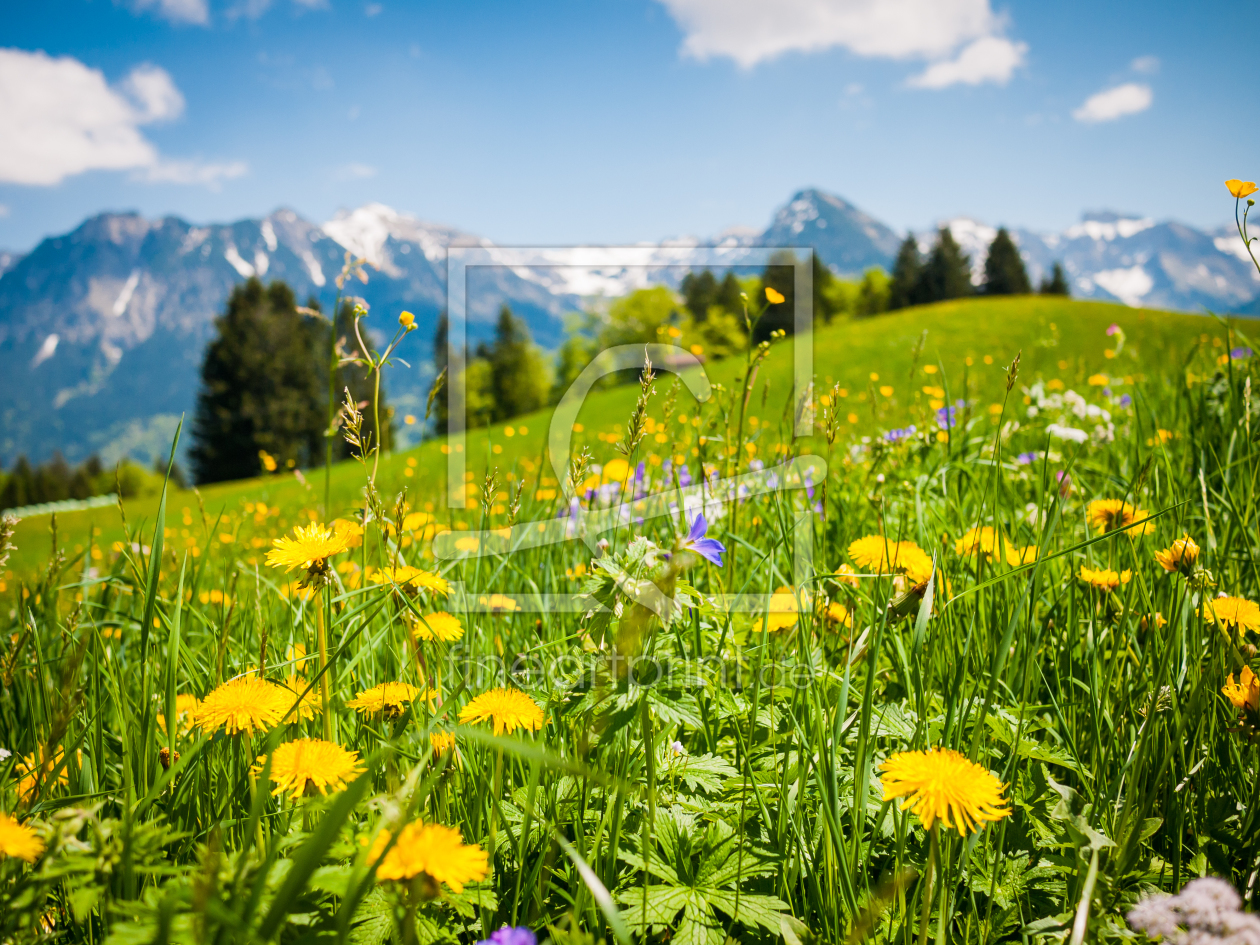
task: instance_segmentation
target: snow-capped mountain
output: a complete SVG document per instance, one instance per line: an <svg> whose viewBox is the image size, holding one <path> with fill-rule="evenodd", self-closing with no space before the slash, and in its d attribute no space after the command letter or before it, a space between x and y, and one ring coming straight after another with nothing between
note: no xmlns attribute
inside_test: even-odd
<svg viewBox="0 0 1260 945"><path fill-rule="evenodd" d="M1060 233L1039 233L1019 228L1010 232L1019 247L1034 284L1058 261L1064 265L1074 296L1121 302L1127 305L1194 311L1250 313L1260 293L1260 277L1236 231L1230 228L1207 234L1182 224L1105 212L1084 214L1081 222ZM945 222L955 239L970 257L974 284L981 284L986 250L996 234L996 228L968 218L956 218ZM917 234L921 249L929 247L933 232Z"/></svg>
<svg viewBox="0 0 1260 945"><path fill-rule="evenodd" d="M73 462L90 454L151 456L161 452L180 413L192 414L202 352L231 288L250 276L288 281L300 299L316 298L328 312L336 293L334 281L347 252L370 260L369 282L346 287L370 305L369 325L384 333L402 309L414 311L421 329L408 337L400 356L409 363L390 376L390 397L401 413L422 411L431 375L429 351L435 320L444 306L447 247L477 245L502 264L469 268L467 286L469 336L474 340L489 336L500 305L509 304L543 346L554 347L563 338L563 315L589 302L653 284L677 285L687 270L677 262L680 246L716 247L723 266L747 266L749 246L812 247L837 274L854 275L873 265L890 266L901 239L897 233L839 197L809 188L792 195L763 230L734 228L709 239L686 237L639 248L641 265L628 266L600 247L544 250L542 266L514 266L502 246L449 226L428 223L380 204L367 204L318 226L283 208L261 219L201 227L173 217L151 221L133 214L102 214L26 253L0 253L0 461L7 465L23 452L39 461L58 448ZM1065 264L1075 295L1156 307L1260 314L1260 280L1233 230L1205 233L1180 224L1097 213L1058 235L1012 230L1036 282L1056 260ZM994 227L959 217L946 223L971 257L977 283ZM933 233L916 234L926 250Z"/></svg>

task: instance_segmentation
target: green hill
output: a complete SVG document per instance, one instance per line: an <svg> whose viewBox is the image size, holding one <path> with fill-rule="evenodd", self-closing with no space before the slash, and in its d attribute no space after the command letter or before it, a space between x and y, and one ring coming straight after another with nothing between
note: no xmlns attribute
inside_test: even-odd
<svg viewBox="0 0 1260 945"><path fill-rule="evenodd" d="M820 327L815 337L816 394L822 395L837 383L845 392L840 441L874 434L908 422L931 423L938 404L966 399L977 412L1003 397L1007 365L1020 352L1019 384L1058 378L1066 387L1083 386L1105 373L1113 384L1131 383L1140 374L1177 377L1197 347L1206 342L1205 364L1224 351L1226 331L1208 317L1049 297L1032 296L960 300ZM193 491L175 493L168 499L168 549L208 529L231 542L244 540L238 526L249 516L275 534L309 514L322 518L323 470L312 469L301 478L289 473L211 486L200 491L206 521ZM487 467L525 477L527 504L521 516L554 514L550 464L543 465L549 410L467 434L468 468L478 483ZM475 508L463 514L441 507L447 465L442 442L434 441L381 459L380 491L389 497L406 488L411 509L424 509L451 527L477 522ZM637 386L626 385L589 396L576 425L575 447L586 442L598 464L611 459L637 395ZM757 376L748 409L758 425L784 425L790 411L791 339L777 345ZM57 515L57 539L68 556L108 548L124 536L117 508L109 507ZM48 559L50 516L44 515L20 523L7 581ZM363 475L356 463L336 466L332 475L333 516L358 505ZM730 389L742 378L743 359L730 359L709 365L710 379ZM126 517L132 528L156 515L157 497L127 502ZM671 381L662 374L650 413L658 418ZM698 406L685 390L679 393L676 414L692 418ZM1113 358L1117 340L1106 333L1112 323L1122 328L1126 342ZM250 540L260 549L268 543L257 534ZM915 347L923 344L915 367ZM656 447L652 434L645 447Z"/></svg>

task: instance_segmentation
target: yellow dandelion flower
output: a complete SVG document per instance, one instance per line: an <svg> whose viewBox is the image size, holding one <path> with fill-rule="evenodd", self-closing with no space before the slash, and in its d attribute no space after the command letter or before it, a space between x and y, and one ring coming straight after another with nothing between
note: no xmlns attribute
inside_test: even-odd
<svg viewBox="0 0 1260 945"><path fill-rule="evenodd" d="M852 614L845 605L837 601L833 601L828 606L826 612L826 618L829 623L850 628L852 627L853 619Z"/></svg>
<svg viewBox="0 0 1260 945"><path fill-rule="evenodd" d="M440 575L407 565L396 568L386 567L371 572L369 579L377 584L395 584L407 590L424 590L445 596L449 595L450 589L449 582Z"/></svg>
<svg viewBox="0 0 1260 945"><path fill-rule="evenodd" d="M1200 550L1198 545L1187 534L1172 542L1169 548L1153 553L1156 559L1163 569L1169 572L1178 571L1189 574L1197 559Z"/></svg>
<svg viewBox="0 0 1260 945"><path fill-rule="evenodd" d="M916 543L910 541L892 542L881 536L874 535L857 539L848 546L848 554L858 566L874 573L881 574L896 572L905 574L916 584L926 581L932 574L932 560Z"/></svg>
<svg viewBox="0 0 1260 945"><path fill-rule="evenodd" d="M357 694L356 698L347 702L346 706L368 714L383 712L387 718L400 718L408 706L424 691L418 687L400 682L385 682Z"/></svg>
<svg viewBox="0 0 1260 945"><path fill-rule="evenodd" d="M955 552L961 556L971 556L980 552L992 558L998 551L999 536L995 529L989 526L983 526L970 529L960 538L955 543Z"/></svg>
<svg viewBox="0 0 1260 945"><path fill-rule="evenodd" d="M346 534L332 527L314 523L307 526L295 526L293 537L283 537L273 541L273 549L267 553L266 562L271 567L284 568L287 572L302 567L313 575L325 572L327 559L348 549Z"/></svg>
<svg viewBox="0 0 1260 945"><path fill-rule="evenodd" d="M443 732L431 732L430 737L431 747L435 753L441 754L447 751L454 751L456 747L456 738L453 733Z"/></svg>
<svg viewBox="0 0 1260 945"><path fill-rule="evenodd" d="M413 630L416 637L421 640L430 641L436 640L447 642L458 640L464 635L464 629L457 616L444 612L433 612L425 615L420 619L415 620Z"/></svg>
<svg viewBox="0 0 1260 945"><path fill-rule="evenodd" d="M1079 579L1096 588L1106 591L1113 591L1121 584L1126 584L1131 580L1132 574L1131 570L1125 570L1118 573L1110 569L1093 569L1083 565L1079 569Z"/></svg>
<svg viewBox="0 0 1260 945"><path fill-rule="evenodd" d="M282 683L283 687L289 691L289 707L293 707L293 702L297 703L294 711L301 720L310 720L322 712L322 697L319 688L312 688L307 692L308 680L295 674L290 674ZM290 721L294 720L291 712L286 718Z"/></svg>
<svg viewBox="0 0 1260 945"><path fill-rule="evenodd" d="M361 546L364 530L361 524L350 520L338 518L331 523L335 534L345 540L347 548L355 548Z"/></svg>
<svg viewBox="0 0 1260 945"><path fill-rule="evenodd" d="M1101 532L1108 532L1131 525L1135 522L1139 523L1128 531L1133 535L1144 535L1154 532L1154 523L1150 518L1151 513L1118 499L1098 499L1090 502L1087 507L1087 519L1090 525Z"/></svg>
<svg viewBox="0 0 1260 945"><path fill-rule="evenodd" d="M895 754L881 765L881 781L886 801L905 796L901 809L913 811L926 829L931 829L938 820L966 835L986 822L994 822L1012 814L1003 795L1005 787L991 772L953 749L935 748L928 751L908 751Z"/></svg>
<svg viewBox="0 0 1260 945"><path fill-rule="evenodd" d="M39 745L34 752L26 755L17 763L16 770L18 775L17 792L19 799L24 803L31 801L35 798L38 788L42 788L42 793L46 796L52 786L59 785L64 786L68 785L68 771L62 764L64 756L60 747L50 752L46 745ZM60 769L55 780L55 785L49 785L49 778L60 765Z"/></svg>
<svg viewBox="0 0 1260 945"><path fill-rule="evenodd" d="M289 689L251 675L232 679L216 688L203 699L195 713L196 724L208 734L222 727L228 734L265 732L279 724L292 706L295 697Z"/></svg>
<svg viewBox="0 0 1260 945"><path fill-rule="evenodd" d="M1202 609L1204 618L1229 627L1233 627L1241 631L1260 631L1260 608L1254 602L1241 598L1226 596L1210 600L1205 602Z"/></svg>
<svg viewBox="0 0 1260 945"><path fill-rule="evenodd" d="M1233 673L1228 675L1226 684L1221 691L1235 707L1241 710L1253 712L1260 711L1260 679L1252 671L1250 667L1244 666L1238 683L1235 683Z"/></svg>
<svg viewBox="0 0 1260 945"><path fill-rule="evenodd" d="M322 795L341 790L364 770L357 752L348 750L337 744L320 739L303 738L279 745L272 754L270 780L275 784L274 795L288 794L294 801L318 793ZM265 756L260 756L254 770L261 774L265 761Z"/></svg>
<svg viewBox="0 0 1260 945"><path fill-rule="evenodd" d="M1237 199L1244 198L1257 191L1257 186L1255 182L1236 179L1230 179L1225 181L1225 185L1230 194Z"/></svg>
<svg viewBox="0 0 1260 945"><path fill-rule="evenodd" d="M176 698L176 716L178 733L185 734L193 729L195 713L200 701L194 694L178 694ZM156 719L158 727L164 735L167 733L166 722L164 714L157 714Z"/></svg>
<svg viewBox="0 0 1260 945"><path fill-rule="evenodd" d="M792 628L798 622L798 606L796 598L791 588L780 588L770 597L767 616L767 632L772 633ZM758 619L753 626L753 632L759 634L762 630L762 620Z"/></svg>
<svg viewBox="0 0 1260 945"><path fill-rule="evenodd" d="M22 824L7 813L0 812L0 857L14 857L32 864L44 850L44 843L30 826Z"/></svg>
<svg viewBox="0 0 1260 945"><path fill-rule="evenodd" d="M541 729L545 720L543 709L529 696L520 690L505 688L496 688L475 697L460 712L458 721L475 723L492 721L494 734L499 735L513 732L518 728L536 731Z"/></svg>
<svg viewBox="0 0 1260 945"><path fill-rule="evenodd" d="M395 843L379 864L376 875L379 880L409 880L424 873L437 883L444 883L456 893L462 892L465 884L482 880L488 873L488 855L479 845L464 843L459 830L436 824L427 824L416 821L403 827ZM369 861L374 863L388 845L392 835L387 831L381 831L377 836L369 854Z"/></svg>
<svg viewBox="0 0 1260 945"><path fill-rule="evenodd" d="M293 671L300 674L309 658L304 644L298 643L289 645L286 649L285 654L286 662L291 663Z"/></svg>

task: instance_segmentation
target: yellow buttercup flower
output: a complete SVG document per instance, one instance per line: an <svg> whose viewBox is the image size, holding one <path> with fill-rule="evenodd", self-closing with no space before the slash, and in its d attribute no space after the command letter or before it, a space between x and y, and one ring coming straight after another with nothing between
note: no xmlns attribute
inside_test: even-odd
<svg viewBox="0 0 1260 945"><path fill-rule="evenodd" d="M178 733L183 734L190 732L194 725L194 716L200 700L194 695L190 694L178 694L176 698L176 716ZM157 714L156 719L157 725L163 734L167 734L166 722L164 714Z"/></svg>
<svg viewBox="0 0 1260 945"><path fill-rule="evenodd" d="M400 315L398 320L401 327L409 331L415 327L415 318L414 314L408 311L403 311Z"/></svg>
<svg viewBox="0 0 1260 945"><path fill-rule="evenodd" d="M22 824L7 813L0 812L0 857L14 857L32 864L44 850L44 843L30 826Z"/></svg>
<svg viewBox="0 0 1260 945"><path fill-rule="evenodd" d="M42 795L47 796L51 787L49 780L54 770L61 766L54 783L63 786L68 785L68 772L62 764L64 752L59 748L49 752L47 745L37 745L37 750L24 756L16 765L16 771L18 775L17 792L19 799L25 803L34 799L38 787L42 789Z"/></svg>
<svg viewBox="0 0 1260 945"><path fill-rule="evenodd" d="M287 794L295 800L318 793L322 795L343 790L347 784L364 771L358 753L321 739L304 738L279 745L272 754L269 779L275 784L274 795ZM256 773L261 773L266 757L261 755L254 769Z"/></svg>
<svg viewBox="0 0 1260 945"><path fill-rule="evenodd" d="M1225 181L1225 185L1232 196L1238 199L1246 197L1257 191L1257 186L1255 182L1249 181L1243 181L1236 179L1230 179Z"/></svg>
<svg viewBox="0 0 1260 945"><path fill-rule="evenodd" d="M327 559L348 549L349 545L345 533L339 533L335 528L315 523L305 526L295 526L293 537L284 537L273 541L273 549L267 553L267 565L291 571L297 568L305 569L308 575L302 586L314 580L326 578L328 573Z"/></svg>
<svg viewBox="0 0 1260 945"><path fill-rule="evenodd" d="M458 721L466 723L492 722L494 735L499 735L513 732L519 728L535 731L542 729L545 719L542 708L529 696L520 690L505 688L495 688L474 698L460 712Z"/></svg>
<svg viewBox="0 0 1260 945"><path fill-rule="evenodd" d="M838 583L848 585L856 588L860 586L860 581L852 567L847 564L840 564L833 576Z"/></svg>
<svg viewBox="0 0 1260 945"><path fill-rule="evenodd" d="M1087 519L1090 525L1101 532L1108 532L1138 523L1128 531L1133 535L1145 535L1154 531L1154 523L1149 512L1118 499L1102 499L1091 501L1087 507Z"/></svg>
<svg viewBox="0 0 1260 945"><path fill-rule="evenodd" d="M396 568L386 567L372 571L368 579L379 584L395 584L407 590L415 589L428 591L445 596L449 595L450 589L449 582L440 575L407 565Z"/></svg>
<svg viewBox="0 0 1260 945"><path fill-rule="evenodd" d="M1202 608L1204 618L1229 627L1233 627L1241 631L1260 631L1260 609L1255 602L1241 598L1227 596L1206 601Z"/></svg>
<svg viewBox="0 0 1260 945"><path fill-rule="evenodd" d="M384 713L387 718L400 718L405 711L407 706L422 694L423 690L415 686L400 682L385 682L357 694L356 698L347 702L345 706L367 713Z"/></svg>
<svg viewBox="0 0 1260 945"><path fill-rule="evenodd" d="M1163 569L1170 572L1178 571L1189 574L1197 559L1200 550L1198 545L1187 534L1172 542L1169 548L1154 553L1156 559Z"/></svg>
<svg viewBox="0 0 1260 945"><path fill-rule="evenodd" d="M768 302L775 304L782 304L785 300L785 296L773 288L769 287L765 287L765 296Z"/></svg>
<svg viewBox="0 0 1260 945"><path fill-rule="evenodd" d="M1241 710L1253 712L1260 711L1260 680L1248 666L1244 666L1240 675L1239 683L1235 683L1233 673L1228 675L1226 684L1221 691L1235 707Z"/></svg>
<svg viewBox="0 0 1260 945"><path fill-rule="evenodd" d="M1006 553L1008 564L1012 567L1016 567L1020 565L1035 562L1038 556L1038 547L1034 545L1017 548L1008 545Z"/></svg>
<svg viewBox="0 0 1260 945"><path fill-rule="evenodd" d="M464 629L457 616L444 612L435 612L424 615L421 619L414 620L413 631L418 639L429 641L437 640L444 642L450 642L460 639L464 634Z"/></svg>
<svg viewBox="0 0 1260 945"><path fill-rule="evenodd" d="M409 880L421 874L427 875L436 883L444 883L457 893L463 892L464 884L483 880L488 872L488 855L479 845L464 843L459 829L416 821L402 828L395 843L377 866L376 877L381 880ZM391 834L383 829L377 836L368 855L370 862L375 862L390 843Z"/></svg>
<svg viewBox="0 0 1260 945"><path fill-rule="evenodd" d="M935 748L928 751L908 751L895 754L881 765L881 782L886 800L905 797L900 809L913 811L925 829L931 829L938 820L964 835L978 829L984 822L994 822L1012 814L1003 795L1004 785L990 772L953 749Z"/></svg>
<svg viewBox="0 0 1260 945"><path fill-rule="evenodd" d="M196 724L208 734L222 728L229 734L265 732L279 724L292 706L294 695L291 690L251 675L232 679L216 688L203 699L195 713Z"/></svg>
<svg viewBox="0 0 1260 945"><path fill-rule="evenodd" d="M1079 579L1096 588L1106 591L1112 591L1121 584L1126 584L1131 580L1132 574L1131 570L1125 570L1119 573L1110 569L1093 569L1083 565L1079 569Z"/></svg>
<svg viewBox="0 0 1260 945"><path fill-rule="evenodd" d="M322 711L322 698L319 688L307 689L309 682L304 678L295 674L290 674L281 685L290 692L289 703L291 708L296 701L296 707L286 720L293 721L293 712L303 720L310 720Z"/></svg>

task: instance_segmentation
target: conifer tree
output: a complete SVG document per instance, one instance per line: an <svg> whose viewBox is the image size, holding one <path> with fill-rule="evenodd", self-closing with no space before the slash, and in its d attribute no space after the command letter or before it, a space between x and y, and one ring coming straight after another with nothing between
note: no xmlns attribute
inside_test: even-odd
<svg viewBox="0 0 1260 945"><path fill-rule="evenodd" d="M696 322L704 321L707 317L709 308L717 304L719 284L712 271L707 269L696 272L689 272L681 282L680 289L684 305Z"/></svg>
<svg viewBox="0 0 1260 945"><path fill-rule="evenodd" d="M918 287L918 304L923 304L962 297L972 294L970 260L960 249L948 227L940 227L937 238L923 270Z"/></svg>
<svg viewBox="0 0 1260 945"><path fill-rule="evenodd" d="M321 409L325 391L321 341L327 341L327 323L298 314L292 290L281 281L265 286L255 277L234 288L223 315L215 320L216 336L205 352L193 429L192 459L198 483L250 477L259 473L259 450L264 450L282 464L311 465L322 460L325 418Z"/></svg>
<svg viewBox="0 0 1260 945"><path fill-rule="evenodd" d="M795 331L795 280L794 269L796 262L795 255L786 249L774 253L763 272L757 297L749 300L749 315L754 316L763 306L767 306L766 288L772 289L784 298L783 302L769 304L755 327L753 342L759 342L767 339L773 331L781 330L790 335Z"/></svg>
<svg viewBox="0 0 1260 945"><path fill-rule="evenodd" d="M990 295L1011 295L1030 294L1031 285L1018 248L1005 228L1000 228L989 248L985 263L984 292Z"/></svg>
<svg viewBox="0 0 1260 945"><path fill-rule="evenodd" d="M918 291L923 268L923 263L915 237L911 234L906 237L899 249L888 288L888 310L894 310L911 306L918 303Z"/></svg>
<svg viewBox="0 0 1260 945"><path fill-rule="evenodd" d="M491 390L494 402L494 420L502 420L533 411L545 405L550 386L547 369L540 353L532 342L527 326L504 304L500 310L494 343L484 355L490 366Z"/></svg>
<svg viewBox="0 0 1260 945"><path fill-rule="evenodd" d="M1047 277L1043 276L1039 289L1040 294L1047 295L1053 295L1070 296L1070 289L1062 265L1056 261L1053 265L1051 276Z"/></svg>

